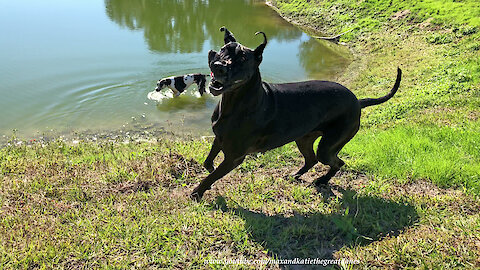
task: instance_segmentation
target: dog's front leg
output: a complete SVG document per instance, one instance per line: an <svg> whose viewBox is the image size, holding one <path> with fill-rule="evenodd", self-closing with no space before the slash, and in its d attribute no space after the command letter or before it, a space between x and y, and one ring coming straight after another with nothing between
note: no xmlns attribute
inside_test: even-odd
<svg viewBox="0 0 480 270"><path fill-rule="evenodd" d="M214 171L201 181L201 182L193 191L190 196L196 201L200 201L205 191L210 189L212 184L219 179L224 176L235 168L244 161L245 156L237 158L232 158L226 156L222 163Z"/></svg>
<svg viewBox="0 0 480 270"><path fill-rule="evenodd" d="M214 160L220 151L221 149L221 147L217 137L215 137L210 151L206 159L203 164L203 165L208 171L208 172L212 173L215 169L213 164Z"/></svg>

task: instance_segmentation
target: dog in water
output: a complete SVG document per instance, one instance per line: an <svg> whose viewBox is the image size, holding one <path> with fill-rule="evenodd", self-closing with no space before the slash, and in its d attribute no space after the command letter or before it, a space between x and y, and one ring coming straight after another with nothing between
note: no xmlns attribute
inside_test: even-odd
<svg viewBox="0 0 480 270"><path fill-rule="evenodd" d="M206 83L206 77L211 75L207 75L196 73L198 74L189 74L181 76L173 76L161 79L157 82L157 86L155 89L157 92L161 90L166 87L170 88L174 92L174 96L177 97L182 93L195 82L197 85L201 96L205 93Z"/></svg>

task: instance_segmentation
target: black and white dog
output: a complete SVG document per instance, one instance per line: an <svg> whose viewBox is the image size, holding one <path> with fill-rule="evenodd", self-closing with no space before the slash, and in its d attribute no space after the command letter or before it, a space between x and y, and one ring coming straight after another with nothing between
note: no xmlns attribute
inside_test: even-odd
<svg viewBox="0 0 480 270"><path fill-rule="evenodd" d="M161 79L157 82L157 86L155 89L157 92L166 87L170 88L174 92L174 96L177 97L189 87L194 83L196 83L199 91L202 96L205 92L206 84L206 77L211 75L207 75L196 73L198 74L189 74L181 76L173 76Z"/></svg>

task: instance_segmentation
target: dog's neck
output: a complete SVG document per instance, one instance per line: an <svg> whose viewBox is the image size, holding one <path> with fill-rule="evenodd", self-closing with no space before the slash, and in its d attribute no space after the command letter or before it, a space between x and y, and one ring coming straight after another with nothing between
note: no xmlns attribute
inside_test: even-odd
<svg viewBox="0 0 480 270"><path fill-rule="evenodd" d="M224 116L230 115L232 112L241 110L250 111L257 109L257 107L262 105L263 99L265 95L262 86L262 81L260 73L258 68L254 75L250 78L248 82L239 89L229 92L222 94L220 114Z"/></svg>

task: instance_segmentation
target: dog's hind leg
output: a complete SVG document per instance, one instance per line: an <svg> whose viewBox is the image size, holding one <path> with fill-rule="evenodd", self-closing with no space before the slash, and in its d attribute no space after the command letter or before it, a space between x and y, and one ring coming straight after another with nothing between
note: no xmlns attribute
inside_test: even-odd
<svg viewBox="0 0 480 270"><path fill-rule="evenodd" d="M220 143L219 143L217 138L215 137L210 151L206 159L203 164L203 165L211 174L215 169L213 163L215 158L221 150L221 148Z"/></svg>
<svg viewBox="0 0 480 270"><path fill-rule="evenodd" d="M216 181L224 176L235 168L244 161L245 156L234 158L228 157L226 156L222 163L214 171L201 181L201 183L194 189L190 195L192 199L198 201L202 198L205 191L210 189L212 184Z"/></svg>
<svg viewBox="0 0 480 270"><path fill-rule="evenodd" d="M292 176L296 179L298 179L318 162L313 149L313 145L315 141L321 134L321 132L311 132L300 138L295 141L299 150L305 158L305 162L303 167L299 169L299 171Z"/></svg>
<svg viewBox="0 0 480 270"><path fill-rule="evenodd" d="M330 179L336 174L345 163L337 156L343 146L351 140L357 132L359 128L359 121L345 125L338 125L339 127L331 129L322 136L317 149L317 160L325 165L329 165L330 167L329 171L324 175L313 182L317 186L327 184Z"/></svg>

